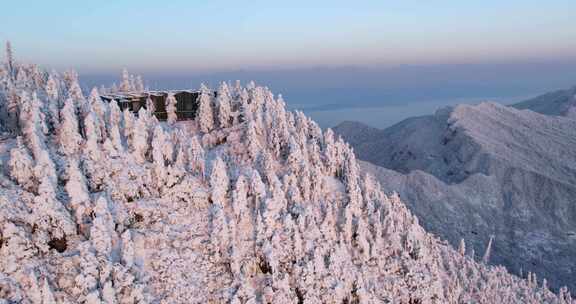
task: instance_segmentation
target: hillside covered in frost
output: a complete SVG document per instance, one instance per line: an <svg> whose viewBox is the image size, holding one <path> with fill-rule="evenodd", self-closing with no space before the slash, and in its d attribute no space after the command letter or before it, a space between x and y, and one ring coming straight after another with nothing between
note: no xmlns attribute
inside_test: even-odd
<svg viewBox="0 0 576 304"><path fill-rule="evenodd" d="M352 149L330 130L323 131L300 112L286 112L283 100L264 87L221 84L216 99L211 90L202 85L197 119L177 122L173 106L168 106L168 121L160 122L143 107L136 115L128 110L121 112L116 102L104 103L95 89L85 97L74 72L46 73L36 66L15 63L10 53L0 72L1 113L2 117L0 196L0 303L419 303L575 303L565 288L557 295L548 290L545 282L530 274L526 280L509 274L504 268L482 265L468 256L464 242L457 251L425 231L396 195L386 196L371 176L361 174ZM123 83L124 89L135 89L128 83Z"/></svg>
<svg viewBox="0 0 576 304"><path fill-rule="evenodd" d="M576 86L568 89L555 91L547 93L525 101L514 104L511 106L520 109L528 109L543 114L555 116L564 116L574 118L576 118Z"/></svg>
<svg viewBox="0 0 576 304"><path fill-rule="evenodd" d="M493 103L482 103L477 105L463 105L439 110L433 115L410 118L384 130L378 130L356 123L342 124L334 130L352 143L360 159L370 162L362 164L364 169L374 174L387 191L397 191L426 229L447 240L456 247L462 238L478 252L493 238L491 263L503 265L520 276L532 271L542 278L546 278L552 287L557 288L567 284L571 289L576 288L576 190L576 120L561 116L550 116ZM550 108L559 98L551 98L546 107L540 98L540 108Z"/></svg>

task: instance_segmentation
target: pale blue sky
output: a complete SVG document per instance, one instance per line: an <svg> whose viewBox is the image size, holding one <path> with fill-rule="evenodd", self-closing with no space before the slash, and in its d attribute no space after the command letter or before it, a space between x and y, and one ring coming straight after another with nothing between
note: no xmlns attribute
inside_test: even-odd
<svg viewBox="0 0 576 304"><path fill-rule="evenodd" d="M3 2L0 14L0 41L11 40L20 59L58 68L75 67L84 72L96 72L117 70L125 66L137 72L199 70L203 71L245 68L283 68L315 66L469 63L554 60L573 60L576 56L576 1L572 0L474 0L322 1L132 1L52 1L8 0Z"/></svg>

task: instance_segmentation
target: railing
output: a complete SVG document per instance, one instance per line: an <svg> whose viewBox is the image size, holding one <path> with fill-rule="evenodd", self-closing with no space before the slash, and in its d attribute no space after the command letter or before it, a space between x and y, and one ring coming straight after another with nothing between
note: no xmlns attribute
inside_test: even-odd
<svg viewBox="0 0 576 304"><path fill-rule="evenodd" d="M195 111L176 111L177 119L180 120L190 120L195 118ZM154 112L153 114L155 115L157 119L162 121L167 120L168 116L168 112Z"/></svg>

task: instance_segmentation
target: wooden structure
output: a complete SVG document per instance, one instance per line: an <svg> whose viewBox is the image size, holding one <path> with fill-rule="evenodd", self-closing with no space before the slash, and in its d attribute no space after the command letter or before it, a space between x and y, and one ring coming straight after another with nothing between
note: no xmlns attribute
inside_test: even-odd
<svg viewBox="0 0 576 304"><path fill-rule="evenodd" d="M136 116L141 108L146 108L147 104L147 99L150 98L154 105L154 110L153 114L157 117L157 119L162 121L167 119L166 102L169 93L173 94L177 101L176 105L177 109L176 113L178 120L189 120L194 119L198 108L198 98L200 94L198 91L180 90L173 91L152 91L137 93L124 93L110 94L101 96L102 100L108 102L115 100L122 111L126 109L131 110Z"/></svg>

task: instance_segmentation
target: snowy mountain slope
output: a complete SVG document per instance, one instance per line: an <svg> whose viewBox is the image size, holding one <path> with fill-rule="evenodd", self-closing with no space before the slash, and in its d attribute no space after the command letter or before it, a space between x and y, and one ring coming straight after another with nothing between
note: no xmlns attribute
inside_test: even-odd
<svg viewBox="0 0 576 304"><path fill-rule="evenodd" d="M129 111L120 112L116 103L103 103L95 89L86 99L79 88L76 73L45 74L35 66L19 66L15 72L5 68L0 88L5 93L2 125L12 132L3 134L1 172L0 185L0 302L6 303L467 303L575 303L564 288L557 296L530 274L528 281L509 274L504 268L483 265L466 256L464 245L457 251L425 231L396 195L386 196L370 176L362 176L351 147L300 113L287 112L281 97L274 97L265 87L220 85L216 99L208 88L202 86L198 116L192 121L177 122L173 107L168 107L168 122L159 122L142 108L137 117ZM129 81L121 86L131 90Z"/></svg>
<svg viewBox="0 0 576 304"><path fill-rule="evenodd" d="M478 251L485 247L491 235L495 235L491 262L504 265L512 272L533 271L556 287L567 284L575 288L576 266L573 258L576 254L576 206L574 202L576 193L576 121L560 117L552 117L529 111L522 111L492 103L484 103L477 105L461 105L451 109L441 109L434 115L409 119L383 131L376 132L373 139L353 146L359 158L377 164L381 169L365 162L362 167L376 176L386 191L398 191L425 228L448 240L456 247L462 237ZM347 124L334 129L346 139L355 137L354 130L362 130Z"/></svg>
<svg viewBox="0 0 576 304"><path fill-rule="evenodd" d="M576 111L576 86L569 89L556 91L544 94L535 98L511 105L513 107L520 109L527 109L547 115L564 116L576 117L574 112Z"/></svg>

